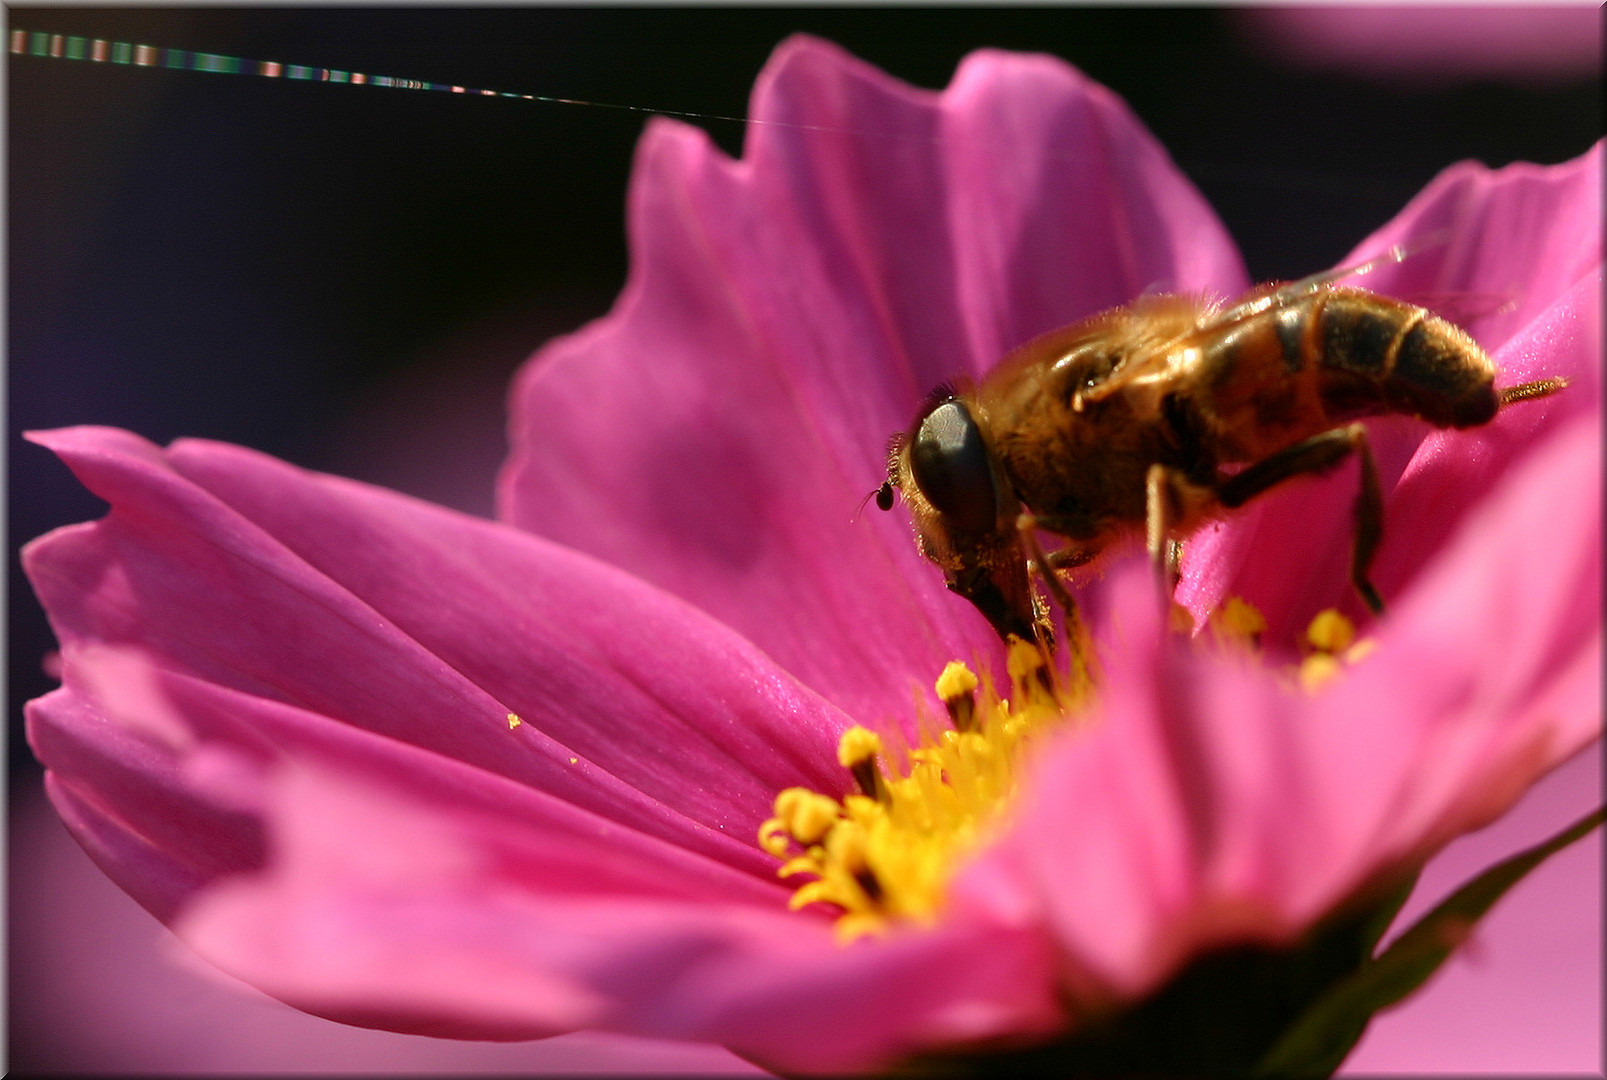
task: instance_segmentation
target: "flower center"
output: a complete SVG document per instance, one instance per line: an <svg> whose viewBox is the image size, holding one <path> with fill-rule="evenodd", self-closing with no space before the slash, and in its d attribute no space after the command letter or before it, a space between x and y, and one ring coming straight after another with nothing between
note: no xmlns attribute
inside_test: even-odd
<svg viewBox="0 0 1607 1080"><path fill-rule="evenodd" d="M785 861L777 873L782 879L807 876L788 903L795 910L817 903L835 906L839 941L881 933L897 921L928 925L940 914L949 881L967 857L999 832L1032 749L1046 734L1077 719L1092 699L1093 684L1083 664L1058 672L1038 647L1013 638L1008 651L1009 694L1001 697L985 672L980 678L961 662L949 662L934 687L947 712L946 723L921 714L917 745L889 748L879 734L857 725L841 736L837 758L859 790L839 799L801 787L788 788L775 797L773 815L758 829L760 847ZM1313 694L1373 648L1370 640L1356 641L1354 624L1331 608L1320 613L1308 626L1301 663L1288 672L1290 682ZM1234 596L1210 616L1207 636L1221 648L1243 648L1258 654L1266 620L1255 607ZM1178 629L1190 621L1179 608ZM1084 640L1081 656L1092 656Z"/></svg>
<svg viewBox="0 0 1607 1080"><path fill-rule="evenodd" d="M981 679L962 662L950 662L936 682L936 691L948 714L946 724L922 715L918 745L890 750L881 737L863 726L849 729L839 741L838 760L854 779L859 791L839 799L803 788L787 788L776 797L773 816L758 831L764 850L787 860L778 873L784 878L811 875L789 901L794 910L818 902L838 908L837 932L842 941L884 931L892 921L908 920L928 925L940 911L949 880L967 855L994 835L1016 792L1022 767L1032 744L1082 710L1090 690L1086 677L1056 671L1036 646L1013 639L1008 653L1009 695L1000 696L985 673Z"/></svg>

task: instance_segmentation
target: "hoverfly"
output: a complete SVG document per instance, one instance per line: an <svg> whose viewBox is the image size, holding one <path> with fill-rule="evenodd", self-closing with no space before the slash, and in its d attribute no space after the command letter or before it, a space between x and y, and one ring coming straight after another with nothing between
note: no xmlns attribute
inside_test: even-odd
<svg viewBox="0 0 1607 1080"><path fill-rule="evenodd" d="M1567 384L1559 377L1496 390L1494 363L1466 332L1426 309L1336 282L1402 256L1398 250L1383 259L1286 283L1260 286L1226 307L1188 295L1152 295L1042 335L1011 352L975 387L941 387L927 399L908 432L892 438L885 481L875 493L879 508L892 509L895 489L909 508L919 551L943 570L948 588L972 602L1002 636L1052 642L1047 604L1031 583L1039 573L1071 620L1076 610L1056 572L1088 562L1114 542L1141 531L1168 598L1180 539L1290 477L1327 471L1353 453L1361 460L1349 579L1375 615L1384 607L1368 573L1381 537L1383 504L1377 472L1360 417L1393 413L1414 415L1442 429L1487 424L1505 404L1552 394ZM1066 545L1045 556L1036 531L1059 535Z"/></svg>

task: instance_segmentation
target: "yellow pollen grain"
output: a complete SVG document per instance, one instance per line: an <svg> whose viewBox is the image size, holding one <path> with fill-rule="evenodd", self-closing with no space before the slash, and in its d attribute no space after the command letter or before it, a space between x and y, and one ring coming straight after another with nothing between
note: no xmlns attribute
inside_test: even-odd
<svg viewBox="0 0 1607 1080"><path fill-rule="evenodd" d="M509 731L517 727L522 723L522 719L516 714L511 712L506 715Z"/></svg>

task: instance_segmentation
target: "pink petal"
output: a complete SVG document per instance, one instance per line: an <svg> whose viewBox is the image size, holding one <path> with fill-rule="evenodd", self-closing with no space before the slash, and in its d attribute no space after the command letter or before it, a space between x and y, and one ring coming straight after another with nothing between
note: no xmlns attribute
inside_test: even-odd
<svg viewBox="0 0 1607 1080"><path fill-rule="evenodd" d="M880 1064L924 1041L1047 1029L1058 1017L1044 950L1032 934L972 923L842 949L827 924L771 906L713 901L690 902L647 889L585 892L583 874L568 888L549 888L546 823L486 817L465 809L467 789L431 791L427 800L313 765L281 769L273 785L274 860L270 872L210 889L178 922L176 931L212 963L302 1008L351 1022L436 1034L512 1038L580 1026L717 1041L775 1068L837 1072ZM622 858L611 842L569 849L568 858L617 875Z"/></svg>
<svg viewBox="0 0 1607 1080"><path fill-rule="evenodd" d="M1386 531L1373 576L1387 602L1403 593L1482 494L1539 436L1572 415L1601 408L1601 144L1578 160L1550 168L1521 164L1492 172L1469 162L1447 170L1393 222L1358 248L1346 263L1352 266L1397 244L1412 251L1433 236L1449 239L1360 279L1367 287L1393 295L1466 297L1488 303L1510 298L1514 308L1469 321L1469 329L1496 361L1499 386L1563 374L1574 384L1554 398L1515 406L1481 429L1440 432L1402 416L1368 423L1386 497ZM1179 599L1201 619L1228 595L1244 596L1268 617L1268 641L1291 643L1318 610L1334 605L1359 618L1363 616L1348 582L1352 505L1358 485L1356 466L1347 463L1328 478L1294 480L1189 541Z"/></svg>
<svg viewBox="0 0 1607 1080"><path fill-rule="evenodd" d="M1130 623L1105 656L1109 681L1091 729L1070 734L1041 762L1015 830L961 879L961 893L1044 913L1063 945L1067 984L1084 1001L1138 995L1160 984L1188 956L1219 941L1290 939L1339 902L1505 811L1535 779L1601 735L1600 418L1586 414L1543 439L1473 513L1379 631L1377 651L1326 691L1310 697L1250 661L1160 645L1145 572L1131 567L1118 582Z"/></svg>
<svg viewBox="0 0 1607 1080"><path fill-rule="evenodd" d="M269 813L268 776L283 759L311 760L358 783L380 780L417 797L452 798L458 815L509 835L499 852L506 862L520 861L540 868L530 876L546 891L603 894L618 892L761 904L768 909L784 904L788 891L770 877L756 877L486 771L309 712L192 678L149 670L161 687L162 707L190 734L189 746L174 753L114 720L83 684L106 681L87 669L107 662L98 654L68 667L66 688L31 705L32 733L75 830L104 868L138 897L156 896L153 911L170 918L177 898L227 873L255 870L263 863L260 817ZM173 862L199 864L176 893L167 880ZM220 807L237 810L228 828L210 828L203 811Z"/></svg>
<svg viewBox="0 0 1607 1080"><path fill-rule="evenodd" d="M1117 99L1056 60L984 52L968 58L943 96L910 89L821 41L795 37L780 47L755 91L751 136L742 162L725 160L699 130L655 121L641 145L628 211L635 265L625 293L612 315L538 353L513 391L512 456L501 480L501 515L513 524L597 555L696 603L748 636L791 672L863 721L907 716L910 686L924 686L949 658L998 651L989 628L915 551L903 513L853 515L883 476L886 438L906 427L921 396L943 378L982 373L1006 349L1037 333L1155 287L1237 290L1244 281L1237 255L1214 215Z"/></svg>
<svg viewBox="0 0 1607 1080"><path fill-rule="evenodd" d="M40 760L71 763L46 772L45 783L50 800L78 842L102 870L159 919L172 919L185 899L214 880L260 867L264 857L262 821L191 788L177 757L161 751L104 718L77 696L61 690L28 704L29 740Z"/></svg>
<svg viewBox="0 0 1607 1080"><path fill-rule="evenodd" d="M606 567L527 535L354 483L311 475L238 448L191 442L164 452L123 432L72 428L42 436L114 510L103 522L62 530L33 544L27 555L28 570L62 641L135 645L154 655L162 667L387 736L532 787L769 879L774 867L752 840L777 790L794 783L842 784L833 749L845 720L728 631L683 604ZM86 715L67 709L39 711L35 739L47 767L66 768L46 727ZM510 711L526 722L510 731Z"/></svg>
<svg viewBox="0 0 1607 1080"><path fill-rule="evenodd" d="M1048 1030L1059 1020L1041 937L979 918L857 949L840 949L827 920L785 911L786 892L753 839L776 791L794 782L829 788L844 781L831 753L843 720L715 623L625 576L527 535L216 444L183 443L166 452L120 431L76 429L42 435L114 509L104 521L55 533L30 549L28 567L65 643L64 688L30 706L30 734L64 818L100 865L218 966L307 1010L355 1023L463 1037L522 1038L585 1026L717 1041L791 1068L856 1069L940 1040ZM861 993L898 1002L868 1016ZM507 727L510 704L527 722Z"/></svg>
<svg viewBox="0 0 1607 1080"><path fill-rule="evenodd" d="M1546 437L1465 522L1436 562L1402 599L1397 619L1381 629L1376 660L1363 665L1317 706L1337 734L1360 713L1387 699L1404 715L1426 717L1412 757L1418 764L1395 775L1372 754L1357 763L1358 775L1347 790L1364 781L1397 787L1363 843L1378 858L1419 856L1502 814L1535 779L1601 736L1601 425L1599 414L1577 417ZM1387 726L1379 737L1409 742L1419 736Z"/></svg>

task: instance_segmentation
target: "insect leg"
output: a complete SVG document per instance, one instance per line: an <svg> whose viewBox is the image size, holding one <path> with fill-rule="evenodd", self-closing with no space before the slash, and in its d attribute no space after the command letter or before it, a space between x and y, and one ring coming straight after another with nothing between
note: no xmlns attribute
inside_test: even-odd
<svg viewBox="0 0 1607 1080"><path fill-rule="evenodd" d="M1180 568L1183 551L1182 541L1170 538L1167 542L1165 562L1165 569L1169 590L1174 592L1180 579Z"/></svg>
<svg viewBox="0 0 1607 1080"><path fill-rule="evenodd" d="M1097 553L1072 545L1067 546L1047 553L1048 564L1055 569L1066 569L1084 565L1093 559ZM1041 518L1037 520L1037 527L1053 530L1052 521Z"/></svg>
<svg viewBox="0 0 1607 1080"><path fill-rule="evenodd" d="M1384 605L1369 577L1369 572L1382 536L1384 506L1375 460L1363 427L1357 423L1350 428L1360 461L1360 485L1354 509L1355 525L1351 564L1351 581L1375 617L1383 615Z"/></svg>
<svg viewBox="0 0 1607 1080"><path fill-rule="evenodd" d="M1361 468L1360 487L1354 509L1355 525L1351 563L1351 581L1374 616L1383 614L1383 604L1368 576L1382 534L1383 502L1376 466L1363 425L1353 424L1317 435L1278 452L1220 483L1217 488L1218 499L1225 508L1236 508L1283 480L1299 475L1327 471L1354 451L1359 454Z"/></svg>
<svg viewBox="0 0 1607 1080"><path fill-rule="evenodd" d="M1028 512L1022 512L1017 519L1016 525L1023 544L1034 567L1043 579L1052 596L1061 606L1065 624L1068 651L1080 677L1086 678L1088 670L1084 653L1084 631L1075 601L1060 579L1055 567L1055 557L1070 551L1074 560L1066 565L1074 565L1087 561L1091 557L1079 549L1065 549L1050 555L1045 554L1035 531L1044 525L1045 521Z"/></svg>
<svg viewBox="0 0 1607 1080"><path fill-rule="evenodd" d="M1183 515L1182 486L1187 481L1177 471L1160 464L1152 464L1146 475L1146 548L1156 575L1158 592L1164 615L1170 615L1172 593L1175 586L1175 571L1179 554L1170 533Z"/></svg>

